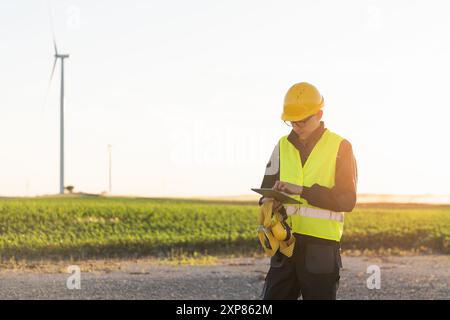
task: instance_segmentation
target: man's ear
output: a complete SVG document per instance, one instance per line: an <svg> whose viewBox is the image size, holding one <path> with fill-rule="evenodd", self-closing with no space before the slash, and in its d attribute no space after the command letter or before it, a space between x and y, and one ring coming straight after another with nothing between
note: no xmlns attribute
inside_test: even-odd
<svg viewBox="0 0 450 320"><path fill-rule="evenodd" d="M319 110L318 114L317 112L317 118L319 122L322 118L323 114L323 110Z"/></svg>

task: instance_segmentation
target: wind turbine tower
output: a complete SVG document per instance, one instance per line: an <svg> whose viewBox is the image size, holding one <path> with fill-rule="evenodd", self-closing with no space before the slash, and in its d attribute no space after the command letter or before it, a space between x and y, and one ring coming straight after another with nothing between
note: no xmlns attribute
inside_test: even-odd
<svg viewBox="0 0 450 320"><path fill-rule="evenodd" d="M60 179L59 184L60 186L59 191L60 195L64 193L64 59L68 58L70 54L64 54L58 53L54 32L52 29L53 33L53 41L55 53L54 56L54 62L51 73L49 86L50 86L56 66L58 59L60 59L61 63L61 76L60 97ZM52 25L53 30L53 24Z"/></svg>

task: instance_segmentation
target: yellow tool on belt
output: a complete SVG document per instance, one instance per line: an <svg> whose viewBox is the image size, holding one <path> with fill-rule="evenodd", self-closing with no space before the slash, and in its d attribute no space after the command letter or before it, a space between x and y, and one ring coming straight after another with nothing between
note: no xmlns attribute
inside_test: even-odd
<svg viewBox="0 0 450 320"><path fill-rule="evenodd" d="M273 213L273 200L266 200L260 208L258 235L261 244L265 252L269 256L273 256L279 249L282 254L288 257L292 256L295 243L295 238L291 233L291 229L281 214L278 212Z"/></svg>

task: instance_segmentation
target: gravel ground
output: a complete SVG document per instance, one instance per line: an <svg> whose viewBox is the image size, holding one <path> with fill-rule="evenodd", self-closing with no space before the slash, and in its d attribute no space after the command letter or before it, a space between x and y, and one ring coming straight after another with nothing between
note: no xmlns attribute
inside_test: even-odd
<svg viewBox="0 0 450 320"><path fill-rule="evenodd" d="M219 265L191 266L165 266L131 262L123 264L120 270L107 272L81 272L81 289L67 290L66 283L69 274L59 273L51 274L21 271L17 272L7 271L0 272L0 299L202 299L258 299L262 289L264 277L269 267L269 259L224 259ZM424 256L390 257L343 257L344 268L341 272L341 279L337 299L450 299L450 255L431 255ZM381 272L381 288L369 290L366 285L366 279L371 275L365 272L370 265L379 265Z"/></svg>

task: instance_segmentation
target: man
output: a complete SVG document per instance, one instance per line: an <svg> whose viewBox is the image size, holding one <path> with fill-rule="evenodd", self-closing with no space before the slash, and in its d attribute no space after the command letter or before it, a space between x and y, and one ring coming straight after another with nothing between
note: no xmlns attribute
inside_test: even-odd
<svg viewBox="0 0 450 320"><path fill-rule="evenodd" d="M289 194L301 201L300 205L282 205L275 200L273 204L273 212L283 212L295 238L294 252L290 258L278 252L271 258L270 268L267 274L263 291L263 299L297 299L301 296L305 299L335 299L340 278L338 270L342 267L340 253L340 240L343 232L344 212L352 211L356 202L357 169L351 145L348 141L325 128L321 120L323 113L324 99L313 85L304 82L296 84L289 89L285 97L282 118L292 129L289 135L282 137L277 144L267 165L261 188L273 188ZM260 205L269 200L274 200L261 197Z"/></svg>

